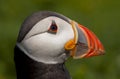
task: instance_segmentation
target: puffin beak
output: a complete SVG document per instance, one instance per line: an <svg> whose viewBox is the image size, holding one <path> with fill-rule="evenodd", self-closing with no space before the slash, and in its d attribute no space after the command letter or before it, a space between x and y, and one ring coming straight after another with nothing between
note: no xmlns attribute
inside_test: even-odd
<svg viewBox="0 0 120 79"><path fill-rule="evenodd" d="M69 51L70 51L70 55L74 58L76 59L81 58L85 58L89 57L96 56L104 54L104 50L103 46L99 40L94 33L87 28L82 25L79 24L73 21L71 21L71 23L74 33L74 38L68 41L65 45L65 49Z"/></svg>

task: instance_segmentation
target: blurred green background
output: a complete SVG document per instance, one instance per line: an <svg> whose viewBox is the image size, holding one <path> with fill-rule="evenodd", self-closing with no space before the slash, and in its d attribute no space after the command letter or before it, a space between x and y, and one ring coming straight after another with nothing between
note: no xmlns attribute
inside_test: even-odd
<svg viewBox="0 0 120 79"><path fill-rule="evenodd" d="M83 59L75 60L69 59L66 64L67 67L73 79L120 79L120 46L119 48L120 42L120 0L0 0L0 79L16 79L15 69L13 57L14 57L13 53L13 49L15 45L19 29L21 25L21 24L26 17L34 12L44 10L48 10L57 12L62 14L84 25L90 29L95 32L95 34L99 37L105 48L106 52L107 53L103 56L94 57L87 59Z"/></svg>

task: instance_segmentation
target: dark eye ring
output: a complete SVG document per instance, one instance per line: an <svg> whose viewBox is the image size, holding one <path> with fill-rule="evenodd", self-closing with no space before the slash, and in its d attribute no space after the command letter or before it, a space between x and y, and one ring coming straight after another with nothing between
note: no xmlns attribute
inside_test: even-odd
<svg viewBox="0 0 120 79"><path fill-rule="evenodd" d="M55 25L51 25L50 28L51 31L57 31L57 26Z"/></svg>
<svg viewBox="0 0 120 79"><path fill-rule="evenodd" d="M56 33L58 29L57 25L53 22L52 21L51 27L50 25L49 32L51 32Z"/></svg>

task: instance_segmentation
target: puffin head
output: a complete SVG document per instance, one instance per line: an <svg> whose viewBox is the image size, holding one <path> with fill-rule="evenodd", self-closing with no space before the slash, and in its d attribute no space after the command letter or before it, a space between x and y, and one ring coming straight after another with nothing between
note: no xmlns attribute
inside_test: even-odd
<svg viewBox="0 0 120 79"><path fill-rule="evenodd" d="M17 41L17 46L30 58L38 62L40 62L50 64L62 63L65 62L66 59L71 56L76 59L81 58L89 57L99 55L104 54L104 50L102 45L98 38L95 35L95 34L85 27L70 19L60 14L54 12L48 11L43 11L35 13L28 17L26 19L23 23L21 28L19 34Z"/></svg>

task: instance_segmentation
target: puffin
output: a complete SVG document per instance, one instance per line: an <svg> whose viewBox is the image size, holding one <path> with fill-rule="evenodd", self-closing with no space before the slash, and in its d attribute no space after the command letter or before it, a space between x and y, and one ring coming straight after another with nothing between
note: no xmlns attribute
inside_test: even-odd
<svg viewBox="0 0 120 79"><path fill-rule="evenodd" d="M65 16L61 14L55 12L49 11L40 11L32 14L25 19L21 26L18 36L15 46L14 51L14 58L16 70L17 79L72 79L72 77L70 76L68 71L65 66L65 63L68 58L71 57L74 59L87 58L94 56L103 55L104 53L104 48L102 44L96 35L90 30L86 27L80 24L73 20L72 20Z"/></svg>

